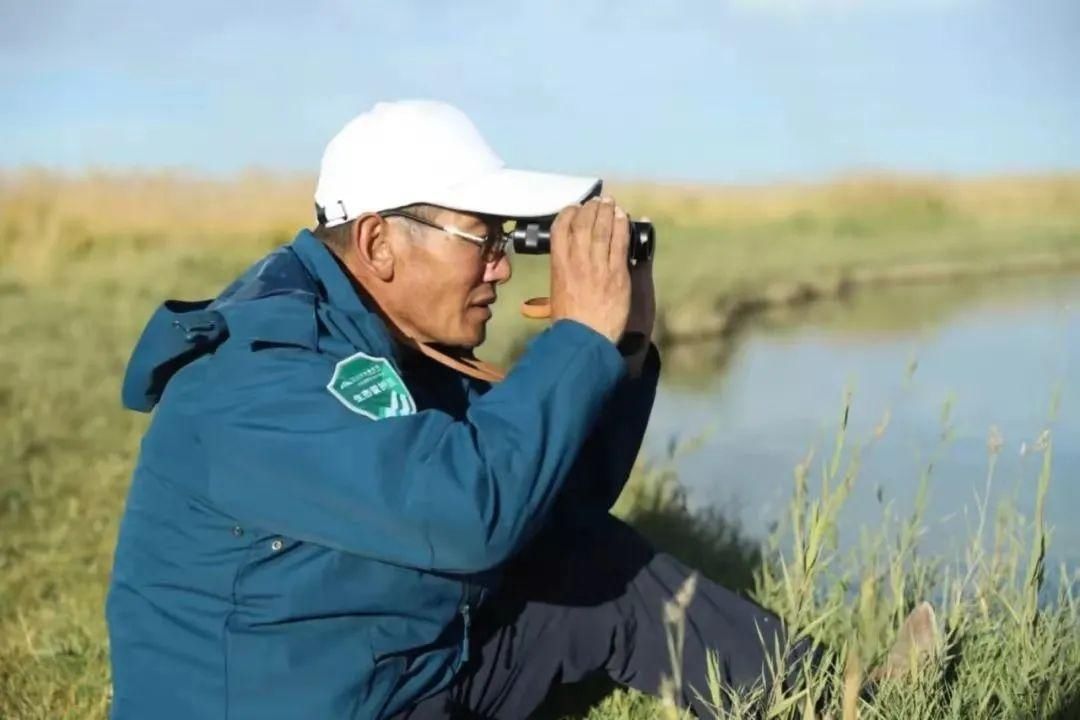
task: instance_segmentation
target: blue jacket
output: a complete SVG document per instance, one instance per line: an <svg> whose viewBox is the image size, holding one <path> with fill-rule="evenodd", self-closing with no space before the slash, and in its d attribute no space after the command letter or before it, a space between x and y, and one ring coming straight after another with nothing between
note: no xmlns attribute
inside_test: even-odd
<svg viewBox="0 0 1080 720"><path fill-rule="evenodd" d="M494 386L466 378L395 343L378 315L369 311L332 254L307 231L258 262L212 302L165 302L146 326L126 370L122 400L130 409L155 413L143 440L121 525L107 606L114 686L114 720L227 718L231 720L383 718L446 686L469 655L469 614L498 587L500 567L542 528L566 532L608 510L629 474L651 409L660 365L654 348L640 380L626 378L623 360L612 343L582 324L561 320L535 338L505 380ZM375 421L351 409L328 389L337 362L361 352L390 361L413 399L400 415Z"/></svg>

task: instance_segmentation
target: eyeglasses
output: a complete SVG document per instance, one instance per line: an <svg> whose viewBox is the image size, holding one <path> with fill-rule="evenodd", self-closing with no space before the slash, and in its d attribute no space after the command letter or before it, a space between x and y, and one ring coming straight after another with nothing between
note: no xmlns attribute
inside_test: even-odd
<svg viewBox="0 0 1080 720"><path fill-rule="evenodd" d="M483 237L463 231L453 226L445 226L401 210L388 210L377 214L385 218L394 217L400 217L446 233L481 247L481 255L485 262L496 262L506 255L511 240L510 236L500 229L489 232L487 236Z"/></svg>

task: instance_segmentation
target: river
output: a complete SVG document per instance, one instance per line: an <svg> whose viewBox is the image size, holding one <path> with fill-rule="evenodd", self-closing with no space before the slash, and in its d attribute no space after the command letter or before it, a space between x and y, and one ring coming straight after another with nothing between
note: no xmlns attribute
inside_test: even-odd
<svg viewBox="0 0 1080 720"><path fill-rule="evenodd" d="M1036 448L1040 434L1049 429L1053 445L1053 470L1045 514L1053 529L1049 560L1080 567L1080 464L1080 277L1028 277L1015 279L861 290L849 298L761 318L728 345L708 344L679 348L667 354L660 388L645 443L646 457L664 458L673 439L699 438L697 445L676 455L673 461L693 507L714 507L737 521L747 533L760 538L783 513L792 490L793 468L812 450L816 451L811 485L820 481L822 463L829 458L847 391L851 398L846 444L861 447L861 468L843 519L840 543L854 542L861 527L880 527L884 506L899 514L911 512L920 476L932 462L923 548L953 554L977 523L976 502L989 489L990 504L1012 497L1021 514L1031 517L1043 458ZM988 482L991 434L1000 439L995 471Z"/></svg>

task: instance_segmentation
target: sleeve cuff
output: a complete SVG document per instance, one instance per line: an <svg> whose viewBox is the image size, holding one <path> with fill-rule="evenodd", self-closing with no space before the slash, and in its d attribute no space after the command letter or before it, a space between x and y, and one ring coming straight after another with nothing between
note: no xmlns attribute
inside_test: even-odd
<svg viewBox="0 0 1080 720"><path fill-rule="evenodd" d="M661 368L661 361L658 348L654 343L650 343L645 359L642 366L640 376L634 380L641 383L648 382L655 384L658 380Z"/></svg>

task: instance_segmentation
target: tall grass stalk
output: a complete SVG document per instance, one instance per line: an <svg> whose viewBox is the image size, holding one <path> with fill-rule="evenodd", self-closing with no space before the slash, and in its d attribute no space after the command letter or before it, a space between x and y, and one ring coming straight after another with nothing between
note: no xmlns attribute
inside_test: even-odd
<svg viewBox="0 0 1080 720"><path fill-rule="evenodd" d="M921 475L912 513L897 524L890 520L875 533L864 534L855 552L839 554L837 536L843 508L858 475L859 448L849 449L847 423L849 404L845 404L829 461L822 463L819 492L810 493L811 455L796 468L786 524L771 536L752 595L785 618L790 632L788 646L771 653L769 675L793 680L735 693L722 684L723 671L715 654L707 659L708 688L699 695L717 719L740 720L747 718L877 718L903 720L914 718L1080 718L1080 610L1074 593L1079 577L1062 566L1055 593L1047 595L1045 560L1051 534L1044 521L1045 501L1052 475L1052 439L1046 431L1032 447L1043 456L1034 487L1034 515L1024 520L1008 501L998 506L992 551L985 551L989 493L1002 440L994 428L988 442L986 495L978 499L979 521L957 563L922 557L917 553L934 461L930 459ZM868 693L866 669L880 664L906 614L922 599L936 603L942 623L937 652L899 676L879 680ZM792 674L784 659L793 644L808 636L820 645L820 662ZM943 444L949 436L949 411L943 412ZM589 718L642 717L610 715L598 709ZM676 648L681 634L672 630Z"/></svg>

